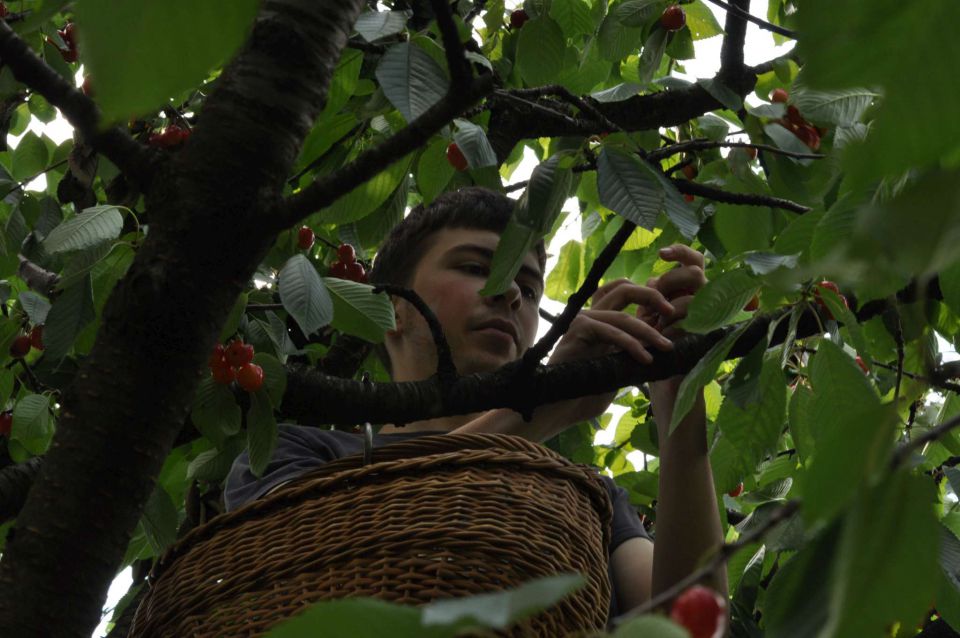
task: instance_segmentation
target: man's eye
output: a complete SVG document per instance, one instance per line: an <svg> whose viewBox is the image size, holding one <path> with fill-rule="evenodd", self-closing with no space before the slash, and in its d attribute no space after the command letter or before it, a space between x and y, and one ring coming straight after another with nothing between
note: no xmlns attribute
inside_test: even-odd
<svg viewBox="0 0 960 638"><path fill-rule="evenodd" d="M528 299L532 301L537 301L537 291L533 287L526 285L521 285L520 287L523 296Z"/></svg>
<svg viewBox="0 0 960 638"><path fill-rule="evenodd" d="M474 263L464 263L466 264L461 264L460 269L466 272L483 276L486 276L488 273L488 268L480 264Z"/></svg>

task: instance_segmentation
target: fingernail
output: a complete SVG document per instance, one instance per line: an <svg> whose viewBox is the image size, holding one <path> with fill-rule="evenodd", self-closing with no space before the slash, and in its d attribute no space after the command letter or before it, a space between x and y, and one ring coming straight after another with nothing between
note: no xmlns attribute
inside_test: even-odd
<svg viewBox="0 0 960 638"><path fill-rule="evenodd" d="M668 256L672 254L673 253L673 249L669 247L665 247L667 248L661 248L659 252L661 256Z"/></svg>

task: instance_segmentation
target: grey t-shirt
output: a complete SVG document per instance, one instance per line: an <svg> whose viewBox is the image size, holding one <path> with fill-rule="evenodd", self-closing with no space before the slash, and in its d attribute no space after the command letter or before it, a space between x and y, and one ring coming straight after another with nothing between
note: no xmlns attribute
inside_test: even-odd
<svg viewBox="0 0 960 638"><path fill-rule="evenodd" d="M243 452L234 462L225 482L224 498L227 511L231 511L263 496L280 485L300 475L320 467L330 461L362 452L361 434L285 424L280 424L276 449L262 476L258 478L250 470L248 452ZM626 540L637 537L650 539L628 497L626 490L617 486L610 477L600 474L601 478L608 491L613 507L610 553ZM373 446L378 447L437 433L421 431L415 432L374 435ZM620 614L616 592L612 591L609 619Z"/></svg>

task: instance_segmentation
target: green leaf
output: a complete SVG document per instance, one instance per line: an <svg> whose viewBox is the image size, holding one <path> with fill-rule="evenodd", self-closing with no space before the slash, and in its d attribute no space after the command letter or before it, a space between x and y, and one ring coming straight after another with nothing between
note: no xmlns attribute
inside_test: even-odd
<svg viewBox="0 0 960 638"><path fill-rule="evenodd" d="M637 157L605 147L600 153L597 163L597 178L600 200L603 205L643 228L651 230L655 227L658 216L664 207L665 195L661 183L654 177L652 169Z"/></svg>
<svg viewBox="0 0 960 638"><path fill-rule="evenodd" d="M218 340L223 343L234 334L237 330L246 310L246 307L249 301L249 294L243 291L238 297L222 329Z"/></svg>
<svg viewBox="0 0 960 638"><path fill-rule="evenodd" d="M409 43L402 43L390 47L382 57L376 71L376 76L386 97L403 116L408 123L426 111L443 97L447 89L448 82L445 71L432 57L419 47Z"/></svg>
<svg viewBox="0 0 960 638"><path fill-rule="evenodd" d="M590 7L582 0L553 0L550 5L549 15L561 28L566 38L575 38L582 35L592 35L595 29L595 23L592 16Z"/></svg>
<svg viewBox="0 0 960 638"><path fill-rule="evenodd" d="M618 62L639 49L643 32L642 28L628 26L619 19L615 14L611 13L604 18L599 28L598 37L599 51L603 59L613 62Z"/></svg>
<svg viewBox="0 0 960 638"><path fill-rule="evenodd" d="M73 217L55 227L47 236L42 243L43 249L50 254L59 254L91 248L115 239L120 235L123 225L123 220L119 207L111 205L101 205L85 209Z"/></svg>
<svg viewBox="0 0 960 638"><path fill-rule="evenodd" d="M304 612L280 623L264 634L264 638L340 638L346 636L353 638L380 638L387 636L394 638L453 638L456 630L446 627L425 627L420 623L421 613L417 608L370 598L349 598L319 602Z"/></svg>
<svg viewBox="0 0 960 638"><path fill-rule="evenodd" d="M638 75L640 86L645 86L650 83L659 67L666 49L669 33L663 29L655 29L650 35L644 44L640 58Z"/></svg>
<svg viewBox="0 0 960 638"><path fill-rule="evenodd" d="M671 434L691 409L695 401L697 394L706 384L710 382L732 346L743 333L749 324L745 322L743 325L732 331L710 349L688 374L684 377L678 390L670 423L669 432Z"/></svg>
<svg viewBox="0 0 960 638"><path fill-rule="evenodd" d="M382 294L372 294L373 288L369 285L328 277L323 279L333 303L333 327L342 332L353 335L374 343L383 343L386 331L395 329L395 315L393 306L388 297Z"/></svg>
<svg viewBox="0 0 960 638"><path fill-rule="evenodd" d="M470 169L476 169L491 166L496 166L498 162L496 154L482 127L463 119L455 120L457 128L454 134L455 141L467 160Z"/></svg>
<svg viewBox="0 0 960 638"><path fill-rule="evenodd" d="M928 607L936 590L937 561L940 533L933 509L935 498L933 487L924 477L898 472L859 496L846 516L834 566L829 608L830 618L824 636L861 636L882 635L890 624L897 621L906 622L915 621Z"/></svg>
<svg viewBox="0 0 960 638"><path fill-rule="evenodd" d="M265 388L261 387L258 391L250 394L250 405L247 415L247 438L251 471L256 477L261 477L273 454L278 438L278 432L277 425L270 399Z"/></svg>
<svg viewBox="0 0 960 638"><path fill-rule="evenodd" d="M12 175L16 180L21 181L32 177L44 170L47 166L50 156L48 147L38 135L32 131L28 131L20 140L16 148L13 152Z"/></svg>
<svg viewBox="0 0 960 638"><path fill-rule="evenodd" d="M740 312L756 293L759 287L757 279L744 268L723 273L710 281L694 295L688 309L688 315L682 322L684 329L697 333L706 333L725 324Z"/></svg>
<svg viewBox="0 0 960 638"><path fill-rule="evenodd" d="M754 470L764 458L775 451L786 416L787 399L786 394L786 384L775 352L764 360L759 376L757 400L744 408L738 406L735 399L728 394L721 407L716 422L718 428L733 446L740 458L741 466ZM741 363L746 362L750 358L745 358Z"/></svg>
<svg viewBox="0 0 960 638"><path fill-rule="evenodd" d="M700 40L710 38L723 33L722 27L717 21L713 13L705 4L702 0L697 0L683 6L687 17L686 24L691 33L694 40Z"/></svg>
<svg viewBox="0 0 960 638"><path fill-rule="evenodd" d="M191 419L193 423L201 433L218 447L224 443L226 438L239 432L241 424L241 411L232 392L228 386L216 383L211 376L206 376L198 386L191 412Z"/></svg>
<svg viewBox="0 0 960 638"><path fill-rule="evenodd" d="M673 37L669 38L666 53L672 58L676 60L687 60L694 59L696 55L693 41L691 33L687 27L673 33Z"/></svg>
<svg viewBox="0 0 960 638"><path fill-rule="evenodd" d="M392 164L372 178L354 189L339 199L321 213L323 223L338 224L343 224L359 220L373 212L389 198L406 176L413 156L409 155Z"/></svg>
<svg viewBox="0 0 960 638"><path fill-rule="evenodd" d="M939 285L944 297L944 302L954 314L960 315L960 262L958 262L940 271L939 276Z"/></svg>
<svg viewBox="0 0 960 638"><path fill-rule="evenodd" d="M246 443L244 437L237 436L227 440L221 448L201 452L189 465L187 469L187 480L201 480L213 482L221 482L227 476L236 457L244 450Z"/></svg>
<svg viewBox="0 0 960 638"><path fill-rule="evenodd" d="M50 412L50 401L48 396L37 394L28 394L19 400L13 410L13 421L11 435L11 441L18 443L32 455L37 456L42 454L47 450L55 430L52 416ZM26 459L14 459L20 461Z"/></svg>
<svg viewBox="0 0 960 638"><path fill-rule="evenodd" d="M255 0L210 0L199 4L188 0L174 0L162 3L116 3L109 0L85 0L75 6L77 28L83 60L89 75L96 77L97 99L106 121L126 120L133 114L141 114L160 107L170 98L197 85L235 53L247 37L260 3Z"/></svg>
<svg viewBox="0 0 960 638"><path fill-rule="evenodd" d="M525 257L533 248L542 235L536 231L521 225L511 219L502 233L493 257L488 278L484 288L479 291L481 295L495 295L502 294L511 284L519 271Z"/></svg>
<svg viewBox="0 0 960 638"><path fill-rule="evenodd" d="M285 366L275 357L269 354L260 352L255 354L253 362L261 367L264 372L264 382L263 386L266 390L267 395L274 409L279 409L287 384L287 375Z"/></svg>
<svg viewBox="0 0 960 638"><path fill-rule="evenodd" d="M835 91L815 91L802 84L795 84L790 95L790 100L802 114L804 118L815 124L823 126L847 126L852 125L860 121L864 113L880 95L876 92L861 88L847 89Z"/></svg>
<svg viewBox="0 0 960 638"><path fill-rule="evenodd" d="M661 11L665 3L664 0L628 0L613 8L611 14L625 26L634 27L644 27L648 21Z"/></svg>
<svg viewBox="0 0 960 638"><path fill-rule="evenodd" d="M717 116L709 114L696 118L696 122L701 131L709 140L716 141L725 138L729 131L729 125L727 121Z"/></svg>
<svg viewBox="0 0 960 638"><path fill-rule="evenodd" d="M779 123L769 123L764 126L764 132L773 142L777 148L794 153L812 153L811 149L789 130ZM807 166L813 163L814 159L808 159L788 157L789 160L803 166Z"/></svg>
<svg viewBox="0 0 960 638"><path fill-rule="evenodd" d="M775 575L767 593L764 614L767 638L806 638L823 635L819 632L827 620L828 588L824 586L824 578L831 573L839 539L840 524L834 524L809 542L794 556L785 562Z"/></svg>
<svg viewBox="0 0 960 638"><path fill-rule="evenodd" d="M447 141L443 139L436 139L423 150L418 163L416 174L416 183L426 205L432 202L444 189L456 171L446 159L446 149L448 145Z"/></svg>
<svg viewBox="0 0 960 638"><path fill-rule="evenodd" d="M830 341L822 340L809 368L813 392L805 416L806 426L817 446L806 472L799 477L804 500L803 517L810 523L831 518L853 498L863 481L885 467L894 440L895 416L887 406L883 406L866 377L851 357Z"/></svg>
<svg viewBox="0 0 960 638"><path fill-rule="evenodd" d="M470 621L481 626L497 629L504 629L514 622L532 615L557 603L573 592L581 588L586 582L582 575L576 574L560 574L534 580L507 591L476 595L466 598L441 600L427 604L422 609L422 622L424 626L453 625L465 621Z"/></svg>
<svg viewBox="0 0 960 638"><path fill-rule="evenodd" d="M701 79L696 82L709 93L714 98L727 108L735 112L741 110L743 103L739 95L720 80L716 78L711 79Z"/></svg>
<svg viewBox="0 0 960 638"><path fill-rule="evenodd" d="M681 626L663 616L649 614L641 616L631 620L619 626L610 638L688 638L690 634Z"/></svg>
<svg viewBox="0 0 960 638"><path fill-rule="evenodd" d="M527 21L519 33L516 61L521 77L528 86L538 86L553 83L564 70L564 64L566 45L564 35L559 25L548 17L542 17Z"/></svg>
<svg viewBox="0 0 960 638"><path fill-rule="evenodd" d="M19 293L18 298L21 306L32 324L37 325L44 323L51 307L50 302L45 298L32 291L24 291Z"/></svg>
<svg viewBox="0 0 960 638"><path fill-rule="evenodd" d="M331 322L334 317L334 305L328 290L313 264L306 256L299 254L290 258L279 273L279 295L284 308L296 321L305 335L310 335Z"/></svg>
<svg viewBox="0 0 960 638"><path fill-rule="evenodd" d="M177 509L170 496L162 486L157 485L144 507L144 511L140 522L147 538L156 554L160 554L176 540L177 527L179 522Z"/></svg>
<svg viewBox="0 0 960 638"><path fill-rule="evenodd" d="M377 11L365 12L359 16L354 26L355 30L368 42L373 42L379 39L403 32L406 28L406 23L413 12L401 10L399 11Z"/></svg>
<svg viewBox="0 0 960 638"><path fill-rule="evenodd" d="M561 165L565 158L564 154L556 154L534 167L525 191L518 201L513 216L519 224L532 229L543 235L549 232L569 194L572 181L572 173L570 169Z"/></svg>
<svg viewBox="0 0 960 638"><path fill-rule="evenodd" d="M761 388L761 373L764 363L764 355L769 344L769 337L765 335L751 350L746 356L742 358L726 383L725 396L724 402L731 401L741 410L746 410L749 405L754 403L760 398ZM721 427L721 432L725 431Z"/></svg>
<svg viewBox="0 0 960 638"><path fill-rule="evenodd" d="M87 325L96 318L91 277L87 273L81 280L65 289L55 300L47 316L43 337L45 349L45 356L53 360L60 360L69 352L76 338Z"/></svg>

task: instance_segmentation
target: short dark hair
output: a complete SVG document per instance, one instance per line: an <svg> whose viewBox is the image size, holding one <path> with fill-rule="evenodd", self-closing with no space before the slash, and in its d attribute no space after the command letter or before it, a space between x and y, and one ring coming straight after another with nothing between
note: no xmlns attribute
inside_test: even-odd
<svg viewBox="0 0 960 638"><path fill-rule="evenodd" d="M415 271L431 237L440 230L457 228L487 230L499 233L505 229L513 213L514 201L505 195L483 187L472 186L441 194L428 205L418 205L399 223L393 228L378 250L369 278L371 284L390 284L408 287ZM544 243L541 239L535 247L541 272L545 269L546 255ZM381 343L376 350L387 369L391 369L385 346Z"/></svg>
<svg viewBox="0 0 960 638"><path fill-rule="evenodd" d="M371 284L390 284L408 286L425 248L425 243L437 232L444 229L462 228L503 232L513 213L514 201L505 195L483 187L472 186L441 194L427 206L418 205L399 223L393 228L378 250L369 278ZM535 247L542 272L544 268L546 257L544 244L542 240Z"/></svg>

